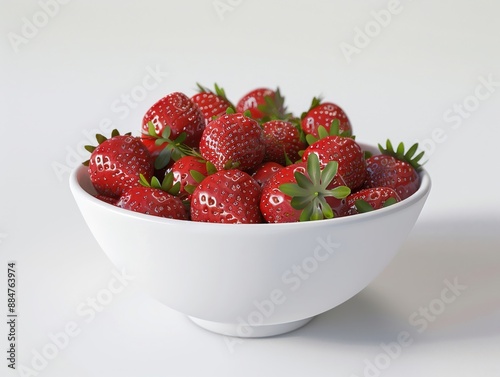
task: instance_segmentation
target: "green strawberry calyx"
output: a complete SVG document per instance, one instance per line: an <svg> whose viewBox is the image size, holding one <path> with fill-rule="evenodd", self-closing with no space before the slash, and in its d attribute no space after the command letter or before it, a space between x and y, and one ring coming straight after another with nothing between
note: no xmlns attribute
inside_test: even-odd
<svg viewBox="0 0 500 377"><path fill-rule="evenodd" d="M183 156L193 156L202 158L201 154L194 149L184 144L187 135L184 131L174 139L171 139L171 128L167 125L161 134L162 135L157 134L153 122L149 121L148 124L148 135L155 139L155 144L159 146L166 144L157 157L156 157L154 165L155 169L159 170L167 166L172 158L175 162Z"/></svg>
<svg viewBox="0 0 500 377"><path fill-rule="evenodd" d="M264 96L265 103L257 105L257 109L261 111L264 115L260 122L264 123L271 120L288 120L294 116L290 113L287 113L287 108L285 105L285 97L281 94L279 86L274 92L274 96Z"/></svg>
<svg viewBox="0 0 500 377"><path fill-rule="evenodd" d="M340 132L340 123L339 119L333 119L330 125L329 129L328 129L322 125L318 125L318 137L316 137L311 134L306 134L306 141L310 146L317 141L325 138L331 136L349 137L350 138L355 139L355 136L352 135L350 131Z"/></svg>
<svg viewBox="0 0 500 377"><path fill-rule="evenodd" d="M180 191L180 182L173 183L174 179L173 173L171 171L165 175L161 183L158 178L153 176L150 182L143 176L145 175L140 174L139 183L143 186L162 190L172 195L177 196Z"/></svg>
<svg viewBox="0 0 500 377"><path fill-rule="evenodd" d="M367 201L363 199L359 199L355 200L355 206L358 213L363 213L370 212L374 210L374 207ZM382 205L383 209L384 208L394 204L398 202L397 201L394 197L389 197Z"/></svg>
<svg viewBox="0 0 500 377"><path fill-rule="evenodd" d="M321 96L317 96L319 97L313 97L309 109L301 114L300 120L304 119L307 115L309 111L310 111L321 104L323 100L323 97Z"/></svg>
<svg viewBox="0 0 500 377"><path fill-rule="evenodd" d="M228 98L225 92L225 90L216 83L214 83L214 90L208 89L210 88L205 87L198 83L196 83L199 92L202 93L211 93L219 97L229 103L231 108L235 109L235 107L231 101Z"/></svg>
<svg viewBox="0 0 500 377"><path fill-rule="evenodd" d="M294 209L301 210L300 221L309 221L334 218L334 213L331 207L326 200L327 197L333 197L337 199L345 199L350 193L350 189L346 186L339 186L332 189L327 188L336 176L338 168L338 161L331 161L321 170L318 156L314 152L308 156L307 163L307 176L299 172L295 172L294 175L297 183L286 183L279 186L280 191L292 198L290 204Z"/></svg>
<svg viewBox="0 0 500 377"><path fill-rule="evenodd" d="M190 176L194 179L197 184L197 185L187 184L184 188L185 191L189 194L193 194L193 193L197 186L199 184L207 177L202 173L197 170L191 169L189 172ZM218 171L217 170L216 168L211 162L207 161L204 163L206 164L207 176L213 174Z"/></svg>
<svg viewBox="0 0 500 377"><path fill-rule="evenodd" d="M417 171L421 170L422 164L419 163L425 152L421 152L415 156L418 149L418 143L413 144L406 152L405 147L401 141L398 145L395 151L390 140L389 139L386 141L386 145L385 149L381 144L378 144L378 148L382 154L391 156L401 161L407 162L409 164Z"/></svg>
<svg viewBox="0 0 500 377"><path fill-rule="evenodd" d="M101 134L97 134L95 135L98 145L100 145L109 139L105 136ZM85 145L84 147L88 152L93 153L94 151L97 147L92 145ZM120 132L116 129L113 129L111 133L111 137L109 138L112 138L116 136L120 136ZM90 160L87 160L82 163L84 166L88 166ZM124 136L130 136L132 132L128 132L123 135Z"/></svg>

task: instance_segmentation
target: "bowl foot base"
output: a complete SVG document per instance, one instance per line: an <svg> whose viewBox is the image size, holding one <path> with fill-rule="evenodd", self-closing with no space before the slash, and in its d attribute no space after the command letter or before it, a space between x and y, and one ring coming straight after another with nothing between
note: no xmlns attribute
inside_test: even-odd
<svg viewBox="0 0 500 377"><path fill-rule="evenodd" d="M275 336L293 331L305 325L315 317L312 317L296 321L286 323L269 325L258 325L252 326L248 324L241 323L241 324L224 323L209 321L189 316L188 317L189 319L199 326L212 332L228 336L246 338L253 338Z"/></svg>

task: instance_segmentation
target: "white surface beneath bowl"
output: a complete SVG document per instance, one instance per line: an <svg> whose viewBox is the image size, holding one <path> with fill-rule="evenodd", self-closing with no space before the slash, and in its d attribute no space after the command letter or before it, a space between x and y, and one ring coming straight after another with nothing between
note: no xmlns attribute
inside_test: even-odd
<svg viewBox="0 0 500 377"><path fill-rule="evenodd" d="M246 338L254 338L274 336L290 332L302 327L311 321L315 317L312 317L301 320L291 322L272 325L250 325L243 323L238 324L228 323L222 323L209 321L189 316L187 317L200 327L201 327L212 332L228 336Z"/></svg>

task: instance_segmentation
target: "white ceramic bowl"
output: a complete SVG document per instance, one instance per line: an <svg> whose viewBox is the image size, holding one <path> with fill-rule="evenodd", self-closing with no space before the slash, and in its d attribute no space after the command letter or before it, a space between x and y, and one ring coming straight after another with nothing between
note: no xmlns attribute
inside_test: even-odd
<svg viewBox="0 0 500 377"><path fill-rule="evenodd" d="M94 192L86 167L80 166L70 176L70 187L81 212L94 236L106 254L119 269L123 268L156 299L170 307L185 314L202 327L217 333L233 336L248 337L270 336L291 331L302 326L315 316L336 307L361 291L390 263L414 225L430 191L431 181L425 170L421 172L421 186L415 194L400 203L373 212L347 217L302 223L272 224L214 224L166 219L128 211L100 201L90 194ZM365 149L375 149L363 143Z"/></svg>

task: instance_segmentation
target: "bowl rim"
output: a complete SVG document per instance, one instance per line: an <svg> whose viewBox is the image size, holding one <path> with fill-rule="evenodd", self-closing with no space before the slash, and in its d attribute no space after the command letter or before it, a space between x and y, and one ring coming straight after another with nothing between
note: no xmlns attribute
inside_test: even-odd
<svg viewBox="0 0 500 377"><path fill-rule="evenodd" d="M69 179L69 183L70 189L74 197L80 197L93 205L117 214L117 215L131 217L139 220L152 222L160 224L170 225L189 224L188 226L195 228L197 227L223 229L223 227L229 227L234 230L236 225L239 230L246 228L256 230L262 227L275 229L288 227L292 228L299 228L303 229L309 227L343 225L353 222L359 222L372 220L389 215L394 212L399 212L415 204L428 195L432 185L430 176L423 167L419 172L421 180L418 190L411 196L401 201L390 206L373 211L365 213L317 221L300 222L278 223L236 224L199 222L166 218L140 213L124 209L98 199L81 186L81 179L88 179L88 168L83 165L79 165L72 170ZM365 149L374 149L373 145L366 143L358 142Z"/></svg>

